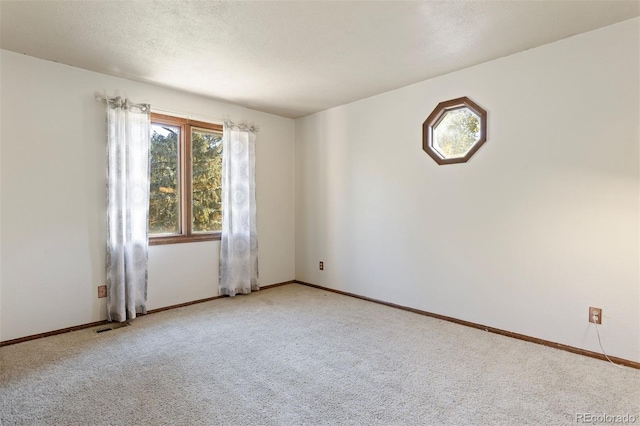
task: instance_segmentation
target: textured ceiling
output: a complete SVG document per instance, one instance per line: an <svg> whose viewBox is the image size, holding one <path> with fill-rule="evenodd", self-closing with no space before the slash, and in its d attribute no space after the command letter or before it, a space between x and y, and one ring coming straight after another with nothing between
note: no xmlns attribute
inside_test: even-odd
<svg viewBox="0 0 640 426"><path fill-rule="evenodd" d="M0 5L1 26L0 48L103 73L191 92L255 109L293 118L323 110L618 22L640 15L640 1L437 1L415 2L295 1L255 2L171 1L2 1Z"/></svg>

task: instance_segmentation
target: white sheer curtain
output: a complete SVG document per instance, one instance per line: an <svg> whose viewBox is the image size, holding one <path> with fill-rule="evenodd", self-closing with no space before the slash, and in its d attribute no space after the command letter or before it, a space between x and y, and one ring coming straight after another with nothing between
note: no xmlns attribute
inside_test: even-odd
<svg viewBox="0 0 640 426"><path fill-rule="evenodd" d="M147 285L148 234L149 178L150 109L148 104L133 104L128 100L118 97L105 99L107 106L108 140L108 152L107 275L107 304L109 321L121 322L135 318L137 313L146 313Z"/></svg>
<svg viewBox="0 0 640 426"><path fill-rule="evenodd" d="M220 257L220 294L231 296L249 293L253 290L259 290L258 275L258 245L256 219L255 175L255 150L256 128L245 125L239 125L226 121L224 125L223 142L222 191L223 204L221 250Z"/></svg>

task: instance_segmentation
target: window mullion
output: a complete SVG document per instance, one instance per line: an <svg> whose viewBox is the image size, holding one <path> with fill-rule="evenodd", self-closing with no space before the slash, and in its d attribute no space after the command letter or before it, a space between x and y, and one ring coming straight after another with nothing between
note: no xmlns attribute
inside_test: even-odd
<svg viewBox="0 0 640 426"><path fill-rule="evenodd" d="M184 172L183 174L185 182L184 210L185 220L185 229L186 235L191 236L193 223L192 214L192 206L193 202L192 197L192 156L191 125L187 124L185 126L185 144L184 142L185 150Z"/></svg>
<svg viewBox="0 0 640 426"><path fill-rule="evenodd" d="M180 220L181 228L181 234L185 236L190 235L189 218L189 214L187 209L188 201L188 185L189 181L188 172L188 161L187 140L188 126L182 123L181 128L180 151L180 188L181 192L180 197L180 212L181 216Z"/></svg>

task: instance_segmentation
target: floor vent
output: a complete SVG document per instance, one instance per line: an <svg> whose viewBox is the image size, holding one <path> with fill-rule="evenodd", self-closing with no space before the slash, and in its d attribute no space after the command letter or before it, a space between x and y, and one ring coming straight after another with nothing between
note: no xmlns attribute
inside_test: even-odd
<svg viewBox="0 0 640 426"><path fill-rule="evenodd" d="M131 325L127 322L123 322L121 323L115 323L111 324L106 327L103 327L95 330L95 333L102 333L106 332L120 328L125 327Z"/></svg>

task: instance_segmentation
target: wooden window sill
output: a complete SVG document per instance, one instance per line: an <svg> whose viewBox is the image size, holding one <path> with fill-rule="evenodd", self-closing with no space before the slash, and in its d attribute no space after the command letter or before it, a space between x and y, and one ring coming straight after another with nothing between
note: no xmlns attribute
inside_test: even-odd
<svg viewBox="0 0 640 426"><path fill-rule="evenodd" d="M171 244L190 243L195 242L212 241L221 240L221 232L215 232L217 233L197 234L188 236L180 235L163 236L159 237L153 237L149 238L149 246Z"/></svg>

